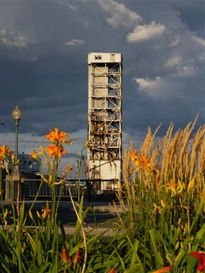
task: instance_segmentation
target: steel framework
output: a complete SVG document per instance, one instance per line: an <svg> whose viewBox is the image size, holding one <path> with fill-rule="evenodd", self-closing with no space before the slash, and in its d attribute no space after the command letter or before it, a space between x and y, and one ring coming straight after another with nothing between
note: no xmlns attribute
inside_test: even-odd
<svg viewBox="0 0 205 273"><path fill-rule="evenodd" d="M88 179L96 179L107 180L107 182L100 183L102 190L114 189L117 185L113 183L113 178L117 183L121 178L122 145L122 58L120 53L95 53L93 52L88 54L88 138L89 142L88 151Z"/></svg>

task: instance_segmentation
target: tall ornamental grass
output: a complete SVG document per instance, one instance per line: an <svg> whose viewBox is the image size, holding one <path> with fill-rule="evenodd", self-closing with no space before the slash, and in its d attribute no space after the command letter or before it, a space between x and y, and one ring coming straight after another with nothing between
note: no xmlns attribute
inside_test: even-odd
<svg viewBox="0 0 205 273"><path fill-rule="evenodd" d="M92 209L84 206L84 194L79 191L78 200L74 201L69 187L70 200L77 218L75 230L73 236L67 236L63 226L58 217L58 212L60 196L56 197L56 186L61 187L60 192L61 193L71 167L69 164L59 180L57 174L62 155L66 153L65 146L71 144L70 135L56 128L52 130L45 136L51 143L48 147L33 151L31 156L40 161L41 157L47 165L47 173L41 173L41 181L38 192L29 210L25 210L25 203L11 201L11 207L4 205L2 184L0 188L1 201L0 214L0 272L39 273L61 273L158 273L162 272L183 273L205 272L205 181L205 127L203 126L194 132L195 121L174 133L174 127L172 123L163 138L157 138L158 127L153 134L149 128L147 135L140 149L136 150L131 146L124 151L123 166L123 179L117 190L118 203L113 203L113 206L120 206L121 210L111 222L106 222L106 226L112 231L113 236L105 237L103 233L95 235L85 231L86 214ZM18 171L18 162L8 147L5 145L0 148L0 175L4 167L6 169L12 185L16 182L12 180L14 172ZM47 202L46 206L40 210L34 210L34 206L41 188L45 182L50 188L52 202ZM9 161L12 161L12 169L9 168ZM26 227L28 218L31 225ZM87 147L87 142L82 151ZM92 229L97 229L98 225Z"/></svg>
<svg viewBox="0 0 205 273"><path fill-rule="evenodd" d="M153 133L148 129L147 135L139 150L135 150L132 146L125 150L123 164L123 181L118 190L118 198L122 208L124 211L124 215L119 215L119 221L121 224L121 232L128 236L131 242L137 237L139 257L139 272L147 272L151 269L158 268L167 265L175 272L194 272L190 264L192 259L189 254L199 249L203 252L205 247L204 241L205 231L205 210L204 206L205 196L205 126L200 127L196 132L193 132L196 121L189 123L184 129L180 129L173 134L174 124L170 125L164 137L160 139L156 138L157 132L159 128Z"/></svg>

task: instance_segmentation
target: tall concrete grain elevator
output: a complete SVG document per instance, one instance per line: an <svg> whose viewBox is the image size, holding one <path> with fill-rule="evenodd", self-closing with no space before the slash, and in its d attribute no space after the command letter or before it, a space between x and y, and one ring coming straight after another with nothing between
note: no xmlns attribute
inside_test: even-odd
<svg viewBox="0 0 205 273"><path fill-rule="evenodd" d="M97 184L98 189L103 191L115 189L121 178L122 152L122 58L121 53L103 53L93 52L88 54L88 138L89 142L88 149L88 178L92 181L100 181Z"/></svg>

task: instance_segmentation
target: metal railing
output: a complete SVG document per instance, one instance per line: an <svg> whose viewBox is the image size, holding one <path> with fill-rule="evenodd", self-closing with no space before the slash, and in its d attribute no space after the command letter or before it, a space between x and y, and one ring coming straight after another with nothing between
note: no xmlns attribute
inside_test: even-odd
<svg viewBox="0 0 205 273"><path fill-rule="evenodd" d="M57 199L59 196L63 199L69 199L68 186L71 190L72 196L75 199L79 197L79 190L85 192L85 199L90 200L93 194L100 194L104 191L101 190L101 183L109 182L111 184L116 182L115 179L110 180L92 179L81 179L80 181L77 179L71 179L60 185L55 186L56 195ZM49 185L39 179L35 178L21 178L20 189L20 200L32 200L36 198L36 195L38 200L47 200L51 199L51 191ZM15 190L16 181L10 181L5 179L3 184L5 189L5 200L10 201L13 195L15 200L16 193L16 188ZM14 183L14 193L11 192L11 184ZM108 190L112 191L112 187Z"/></svg>
<svg viewBox="0 0 205 273"><path fill-rule="evenodd" d="M23 199L34 199L38 193L38 199L47 199L51 198L51 190L47 183L42 183L40 179L36 180L37 179L25 179L23 183L21 183L22 188L21 189L21 195ZM78 195L78 185L75 180L75 183L70 183L66 181L64 184L55 186L56 196L57 197L65 198L69 198L68 187L69 186L70 187L73 198L76 198Z"/></svg>

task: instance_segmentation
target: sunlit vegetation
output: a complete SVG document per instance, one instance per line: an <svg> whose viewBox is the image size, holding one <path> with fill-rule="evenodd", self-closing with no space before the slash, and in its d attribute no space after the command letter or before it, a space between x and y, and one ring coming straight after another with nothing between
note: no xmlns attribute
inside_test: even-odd
<svg viewBox="0 0 205 273"><path fill-rule="evenodd" d="M70 164L59 179L57 175L62 155L66 153L66 145L72 144L69 134L63 132L56 128L52 130L45 136L51 143L48 147L33 151L31 156L38 160L43 159L47 165L47 174L41 174L41 184L45 183L50 187L52 202L40 211L32 210L37 197L27 212L23 201L18 208L13 200L9 209L5 205L2 196L2 186L0 190L1 202L0 220L1 224L0 235L0 272L21 272L49 272L126 273L169 272L186 273L205 272L205 141L205 127L203 126L194 131L196 120L184 128L174 132L174 124L170 125L164 137L160 139L156 137L158 129L153 133L148 129L147 135L139 150L131 146L124 150L123 167L123 180L116 191L117 201L113 206L118 204L121 208L121 213L117 213L109 224L114 236L106 237L101 234L93 235L85 230L84 221L89 208L84 209L84 197L82 192L79 202L74 201L69 187L70 199L77 218L75 230L73 236L67 236L63 226L58 219L58 211L60 198L56 198L55 185L63 187L68 173L71 169ZM18 161L8 147L4 145L0 149L1 172L5 168L13 184L12 175L14 171L18 170ZM32 222L30 226L25 225L28 218ZM9 168L10 161L13 167Z"/></svg>

